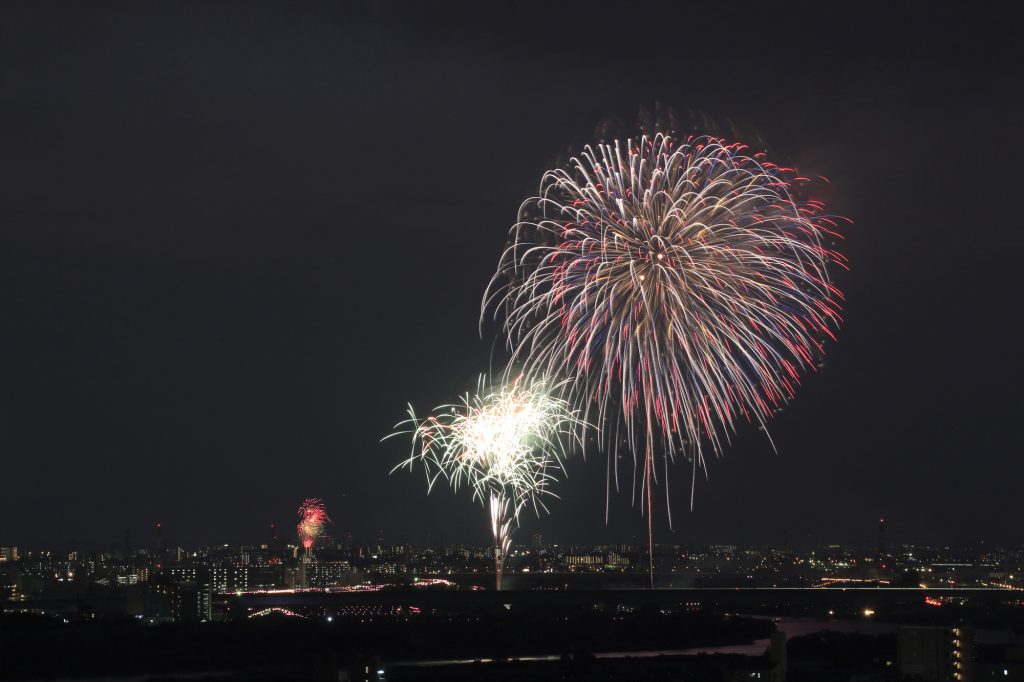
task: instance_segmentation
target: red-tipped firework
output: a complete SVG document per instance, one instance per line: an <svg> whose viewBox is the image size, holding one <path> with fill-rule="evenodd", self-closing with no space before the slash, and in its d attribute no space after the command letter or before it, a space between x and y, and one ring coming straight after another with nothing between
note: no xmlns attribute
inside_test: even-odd
<svg viewBox="0 0 1024 682"><path fill-rule="evenodd" d="M840 322L842 298L828 271L846 261L833 247L841 218L825 213L823 203L808 196L809 179L742 145L712 136L660 134L588 146L566 165L544 172L537 195L524 201L508 247L484 298L483 310L493 309L501 321L511 353L509 371L531 377L565 377L563 394L585 419L601 426L599 445L610 455L609 476L618 488L617 449L622 446L634 453L634 491L645 496L649 524L652 480L679 454L692 461L694 478L709 454L718 455L742 421L764 426L770 416L793 397L802 373L815 368Z"/></svg>
<svg viewBox="0 0 1024 682"><path fill-rule="evenodd" d="M298 534L303 547L308 555L317 539L322 535L325 525L331 520L327 514L322 500L318 498L307 498L298 509L300 520L297 526Z"/></svg>

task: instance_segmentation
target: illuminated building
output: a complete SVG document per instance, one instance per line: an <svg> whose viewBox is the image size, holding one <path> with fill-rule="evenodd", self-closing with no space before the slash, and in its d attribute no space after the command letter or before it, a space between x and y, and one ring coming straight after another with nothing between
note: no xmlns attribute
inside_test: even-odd
<svg viewBox="0 0 1024 682"><path fill-rule="evenodd" d="M315 562L308 567L308 577L310 585L317 587L323 587L344 584L348 584L352 578L352 572L351 567L348 561L332 561L330 562Z"/></svg>
<svg viewBox="0 0 1024 682"><path fill-rule="evenodd" d="M901 678L915 679L924 682L973 682L973 629L966 627L901 626L898 631L898 650L899 672Z"/></svg>

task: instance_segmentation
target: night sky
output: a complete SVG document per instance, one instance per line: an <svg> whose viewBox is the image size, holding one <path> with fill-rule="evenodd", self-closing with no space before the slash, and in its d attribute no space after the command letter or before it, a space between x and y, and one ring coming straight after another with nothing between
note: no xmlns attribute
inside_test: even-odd
<svg viewBox="0 0 1024 682"><path fill-rule="evenodd" d="M407 452L403 442L378 443L411 402L422 410L455 397L490 365L496 328L477 329L480 299L519 207L550 160L611 115L629 120L656 101L752 127L806 174L829 176L829 207L855 220L843 248L853 269L839 278L848 300L838 343L770 428L779 453L751 426L697 484L695 511L688 511L689 467L672 469L675 532L668 532L662 496L656 511L660 542L874 542L878 515L886 516L892 541L1021 543L1021 245L1021 61L1009 17L845 4L849 9L778 14L778 3L697 11L690 3L471 3L434 8L391 3L26 3L0 7L0 545L119 547L129 527L137 547L151 544L153 522L162 521L171 544L261 541L271 520L290 528L303 497L322 496L337 526L363 541L480 542L489 538L483 509L442 489L427 497L422 474L387 473ZM547 518L524 517L518 541L539 530L552 542L619 542L644 533L645 524L626 491L612 499L610 525L604 523L604 454L572 461Z"/></svg>

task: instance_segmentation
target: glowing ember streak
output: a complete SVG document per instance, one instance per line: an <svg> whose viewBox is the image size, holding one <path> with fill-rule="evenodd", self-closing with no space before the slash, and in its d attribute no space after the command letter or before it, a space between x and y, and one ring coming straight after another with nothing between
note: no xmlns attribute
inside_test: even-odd
<svg viewBox="0 0 1024 682"><path fill-rule="evenodd" d="M307 498L297 511L301 521L297 524L298 535L308 557L315 542L322 534L326 523L331 521L326 512L322 500L318 498Z"/></svg>
<svg viewBox="0 0 1024 682"><path fill-rule="evenodd" d="M410 419L400 423L395 435L412 433L412 454L395 469L421 463L426 473L429 491L442 476L455 491L462 485L469 485L474 498L488 505L495 551L496 586L500 590L503 565L511 545L511 537L523 507L530 503L537 513L545 508L543 495L554 495L549 488L567 453L566 444L577 439L585 426L565 400L550 395L544 381L539 379L527 384L518 381L492 391L488 390L482 376L477 394L464 396L459 404L442 405L435 410L436 415L420 420L409 406Z"/></svg>
<svg viewBox="0 0 1024 682"><path fill-rule="evenodd" d="M663 457L666 479L669 461L680 454L705 470L707 453L719 454L741 420L761 425L793 396L802 372L815 368L840 321L842 295L829 278L828 267L846 262L831 246L841 219L824 213L824 204L806 197L807 178L770 162L764 154L719 138L659 134L587 147L565 167L545 172L537 195L525 201L497 271L484 297L482 314L493 308L503 327L511 354L509 366L527 377L567 376L563 394L582 416L606 425L598 445L609 453L608 491L619 484L617 448L628 447L634 454L633 494L645 494L651 545L651 491L656 455Z"/></svg>

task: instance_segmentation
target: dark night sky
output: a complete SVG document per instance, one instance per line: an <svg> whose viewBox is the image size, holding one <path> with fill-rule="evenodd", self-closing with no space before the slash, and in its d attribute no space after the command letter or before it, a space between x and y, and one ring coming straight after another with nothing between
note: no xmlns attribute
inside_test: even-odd
<svg viewBox="0 0 1024 682"><path fill-rule="evenodd" d="M865 7L778 15L777 3L696 13L691 4L468 4L435 9L389 2L275 5L207 3L28 3L0 7L0 544L111 546L129 526L142 546L154 521L163 521L170 541L186 544L259 540L270 520L289 525L303 496L323 496L338 526L367 541L381 528L389 540L486 541L484 512L445 492L426 498L421 475L387 474L406 449L398 442L378 443L410 401L422 408L453 398L487 368L495 329L476 333L480 297L520 204L552 157L610 115L630 117L656 100L752 126L807 173L829 175L831 207L855 220L844 249L854 269L840 281L849 298L839 344L771 427L779 455L750 427L698 483L696 510L688 512L689 468L673 469L676 532L659 531L660 540L744 542L819 541L872 542L877 515L886 515L893 540L1022 542L1019 491L1024 475L1020 429L1021 63L1008 17ZM627 492L613 499L610 526L604 524L604 456L572 462L549 518L525 517L519 539L538 529L555 542L627 540L645 527Z"/></svg>

